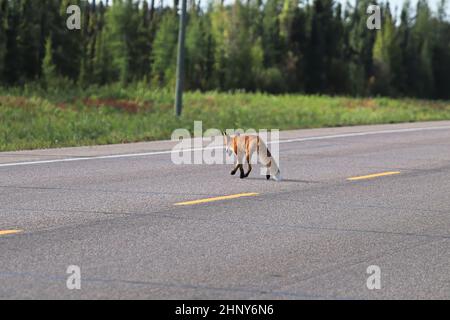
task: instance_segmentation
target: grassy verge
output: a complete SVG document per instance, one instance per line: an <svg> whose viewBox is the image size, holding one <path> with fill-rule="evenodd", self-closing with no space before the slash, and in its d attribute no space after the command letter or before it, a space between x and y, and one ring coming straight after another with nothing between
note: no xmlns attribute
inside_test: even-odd
<svg viewBox="0 0 450 320"><path fill-rule="evenodd" d="M183 116L179 119L173 116L172 94L165 91L150 91L144 87L138 87L123 89L117 87L97 88L81 91L45 93L34 90L20 89L0 89L0 151L131 142L164 139L170 138L172 131L177 128L186 128L192 131L194 119L203 121L203 128L243 128L289 129L405 122L450 119L450 101L432 101L382 98L366 99L339 97L295 95L283 95L277 96L262 94L239 93L229 94L212 92L208 93L193 92L185 94L185 108Z"/></svg>

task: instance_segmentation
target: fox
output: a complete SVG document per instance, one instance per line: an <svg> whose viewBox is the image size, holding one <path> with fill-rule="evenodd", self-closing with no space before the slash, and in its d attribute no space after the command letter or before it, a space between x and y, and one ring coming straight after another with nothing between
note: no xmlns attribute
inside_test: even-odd
<svg viewBox="0 0 450 320"><path fill-rule="evenodd" d="M280 170L275 160L272 156L269 149L261 138L256 135L242 135L238 133L234 136L231 136L223 132L224 142L226 149L226 153L230 156L235 155L237 160L237 164L231 172L231 175L235 175L239 169L241 179L247 178L250 174L252 170L251 159L253 154L256 152L259 162L266 167L266 179L269 180L272 176L274 180L279 181L282 179ZM248 171L244 173L244 159L247 163L248 167Z"/></svg>

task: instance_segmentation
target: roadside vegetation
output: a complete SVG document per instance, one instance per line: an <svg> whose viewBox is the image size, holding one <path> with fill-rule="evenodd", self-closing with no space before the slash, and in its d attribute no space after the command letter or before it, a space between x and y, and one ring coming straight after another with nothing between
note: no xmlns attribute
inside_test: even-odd
<svg viewBox="0 0 450 320"><path fill-rule="evenodd" d="M83 90L73 89L64 91L43 91L38 88L12 89L0 89L0 151L118 143L164 139L170 139L172 131L177 128L188 128L192 133L194 120L203 121L204 130L208 128L277 129L281 130L307 128L438 120L450 119L450 101L435 101L408 99L335 97L328 96L292 94L278 95L238 92L229 93L207 92L190 92L185 95L185 105L181 119L175 117L173 107L173 93L163 90L148 90L147 85L136 85L125 89L117 85Z"/></svg>

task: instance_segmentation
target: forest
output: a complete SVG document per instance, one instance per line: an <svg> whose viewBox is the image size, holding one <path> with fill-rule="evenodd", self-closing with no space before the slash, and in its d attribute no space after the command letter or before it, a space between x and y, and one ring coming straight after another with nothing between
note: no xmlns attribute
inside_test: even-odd
<svg viewBox="0 0 450 320"><path fill-rule="evenodd" d="M355 5L344 4L331 0L236 0L229 4L219 1L188 0L188 20L186 38L186 59L185 86L188 91L250 92L324 94L329 95L407 97L434 99L450 99L450 25L446 0L441 0L436 11L431 10L426 0L420 0L413 7L408 0L398 11L387 3L380 3L382 14L381 30L369 30L366 25L368 5L378 3L372 0L357 0ZM174 88L179 20L178 12L179 2L119 0L108 1L62 0L0 0L0 86L5 88L38 85L44 87L65 87L76 86L82 88L119 83L124 86L139 83L151 88ZM67 7L72 4L80 5L82 15L82 30L70 30L66 27Z"/></svg>

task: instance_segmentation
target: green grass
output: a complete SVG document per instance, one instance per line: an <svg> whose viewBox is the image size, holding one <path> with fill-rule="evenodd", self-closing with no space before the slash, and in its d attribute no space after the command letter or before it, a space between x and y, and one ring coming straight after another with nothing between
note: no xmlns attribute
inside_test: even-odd
<svg viewBox="0 0 450 320"><path fill-rule="evenodd" d="M278 129L282 130L290 129L404 122L450 119L450 101L432 101L382 98L364 99L340 97L297 95L281 95L277 96L257 93L204 93L192 92L185 95L185 109L182 117L178 119L174 116L173 105L173 95L166 91L151 91L144 86L122 89L114 86L83 90L74 90L63 93L59 92L41 92L37 89L0 89L0 151L132 142L162 139L169 139L173 130L177 128L186 128L192 131L194 119L203 121L203 129L212 128L222 129L231 128Z"/></svg>

